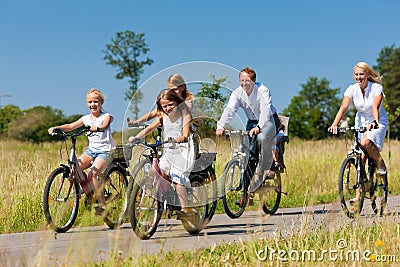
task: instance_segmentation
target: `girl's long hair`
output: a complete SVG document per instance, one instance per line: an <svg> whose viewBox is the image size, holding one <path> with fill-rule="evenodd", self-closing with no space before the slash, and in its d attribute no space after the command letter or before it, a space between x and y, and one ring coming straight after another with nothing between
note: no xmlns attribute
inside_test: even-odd
<svg viewBox="0 0 400 267"><path fill-rule="evenodd" d="M163 89L159 94L157 98L156 105L157 103L157 113L160 118L164 113L163 109L160 102L162 100L166 100L171 101L176 103L178 111L182 113L183 112L189 112L188 108L185 102L175 91L168 89Z"/></svg>
<svg viewBox="0 0 400 267"><path fill-rule="evenodd" d="M182 97L184 101L192 100L194 99L194 95L188 90L184 79L183 78L180 74L171 74L166 82L175 86L183 86Z"/></svg>

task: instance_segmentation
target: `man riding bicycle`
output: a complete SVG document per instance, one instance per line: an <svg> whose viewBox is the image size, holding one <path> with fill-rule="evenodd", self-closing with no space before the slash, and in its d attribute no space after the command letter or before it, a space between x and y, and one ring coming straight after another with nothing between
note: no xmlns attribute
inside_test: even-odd
<svg viewBox="0 0 400 267"><path fill-rule="evenodd" d="M259 160L258 155L261 150L261 163L260 173L264 178L264 172L270 169L272 162L272 153L271 146L280 123L278 116L276 113L276 108L272 105L271 96L268 88L264 85L260 83L256 83L256 72L252 69L248 67L242 69L239 75L240 81L240 86L233 91L231 95L228 103L220 119L217 123L217 127L216 134L219 136L223 135L226 126L231 120L240 106L246 115L247 119L246 131L249 131L250 139L250 155L247 169L244 177L248 180L247 187L250 183L250 179L253 175L257 164ZM247 188L242 189L247 191Z"/></svg>

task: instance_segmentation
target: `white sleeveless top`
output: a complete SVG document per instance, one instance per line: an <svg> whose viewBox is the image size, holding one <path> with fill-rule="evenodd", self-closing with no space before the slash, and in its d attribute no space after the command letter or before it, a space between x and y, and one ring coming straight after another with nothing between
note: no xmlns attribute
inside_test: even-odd
<svg viewBox="0 0 400 267"><path fill-rule="evenodd" d="M111 128L111 124L106 131L102 132L96 132L94 133L90 136L88 136L89 142L89 148L93 149L94 151L98 151L107 152L115 148L112 136ZM95 126L100 127L103 123L106 117L109 116L111 117L110 123L111 122L113 121L113 117L111 114L102 112L100 116L94 120L91 119L91 114L80 117L85 126Z"/></svg>

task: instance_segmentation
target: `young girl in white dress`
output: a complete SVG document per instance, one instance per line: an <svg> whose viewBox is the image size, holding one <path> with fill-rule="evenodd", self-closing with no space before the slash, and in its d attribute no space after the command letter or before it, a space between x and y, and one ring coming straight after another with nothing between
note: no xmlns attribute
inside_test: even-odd
<svg viewBox="0 0 400 267"><path fill-rule="evenodd" d="M157 99L157 116L153 122L135 136L129 138L129 142L134 143L135 139L142 138L149 134L161 124L163 128L164 141L171 138L175 139L178 143L187 143L173 148L165 148L164 153L160 159L159 165L162 172L168 176L175 185L177 193L181 206L181 213L188 213L187 188L191 187L189 177L194 161L194 148L190 131L190 127L191 115L187 106L182 98L173 90L166 89L161 92Z"/></svg>

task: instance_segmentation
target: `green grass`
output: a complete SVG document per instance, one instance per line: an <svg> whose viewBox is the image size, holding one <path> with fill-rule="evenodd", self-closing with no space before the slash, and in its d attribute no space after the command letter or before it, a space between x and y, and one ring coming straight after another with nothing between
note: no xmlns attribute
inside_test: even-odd
<svg viewBox="0 0 400 267"><path fill-rule="evenodd" d="M7 140L0 142L0 194L7 197L0 198L0 233L20 232L42 230L46 228L42 208L42 196L45 183L48 176L53 169L58 166L60 162L59 153L60 143L33 144ZM293 138L286 147L285 158L285 163L287 167L287 173L282 175L282 190L288 194L282 196L280 207L296 207L306 205L315 205L337 201L337 177L340 165L346 154L347 149L344 140L335 139L319 141L304 141ZM391 161L388 160L388 145L384 147L382 154L389 167L389 183L391 195L400 193L400 184L395 182L399 179L400 166L394 163L394 159L400 158L400 145L398 141L391 141ZM227 140L221 139L217 141L218 152L216 164L216 172L218 177L222 174L224 166L230 160L230 148ZM93 216L93 212L86 209L81 205L75 226L101 225L103 221L97 216ZM86 147L86 139L77 141L78 155ZM217 212L223 212L222 206L219 201ZM258 209L257 205L248 209Z"/></svg>
<svg viewBox="0 0 400 267"><path fill-rule="evenodd" d="M270 262L260 260L255 253L256 249L266 247L277 250L288 250L293 249L302 250L313 249L319 252L332 246L341 238L345 239L352 248L363 250L369 249L382 255L400 252L399 224L393 222L399 215L384 217L381 222L365 225L355 219L333 230L324 225L310 226L304 220L301 232L284 237L277 233L274 238L257 237L254 241L246 243L225 244L204 250L185 252L170 252L163 254L149 255L131 259L121 259L118 254L111 251L109 261L81 266L189 266L256 266L269 265ZM37 231L46 229L42 208L42 194L47 177L53 169L59 165L59 143L32 144L3 139L0 143L0 219L0 234L16 232ZM337 201L337 178L340 165L346 155L347 149L344 140L333 139L318 141L304 141L293 138L286 147L285 160L287 175L282 176L282 190L289 194L282 197L280 208L313 205ZM397 183L400 175L400 167L394 160L400 158L400 142L391 140L390 146L391 160L389 160L389 147L386 143L382 154L389 168L389 184L391 196L400 193L400 183ZM81 205L77 220L74 227L97 225L103 225L102 219ZM230 156L230 150L226 141L219 140L216 166L217 176L221 175L224 167ZM86 147L86 140L79 140L78 154ZM347 264L325 260L325 264L334 266ZM224 212L220 200L216 212ZM272 265L280 265L284 263L276 259ZM258 209L257 205L248 209ZM309 262L305 264L317 264Z"/></svg>

